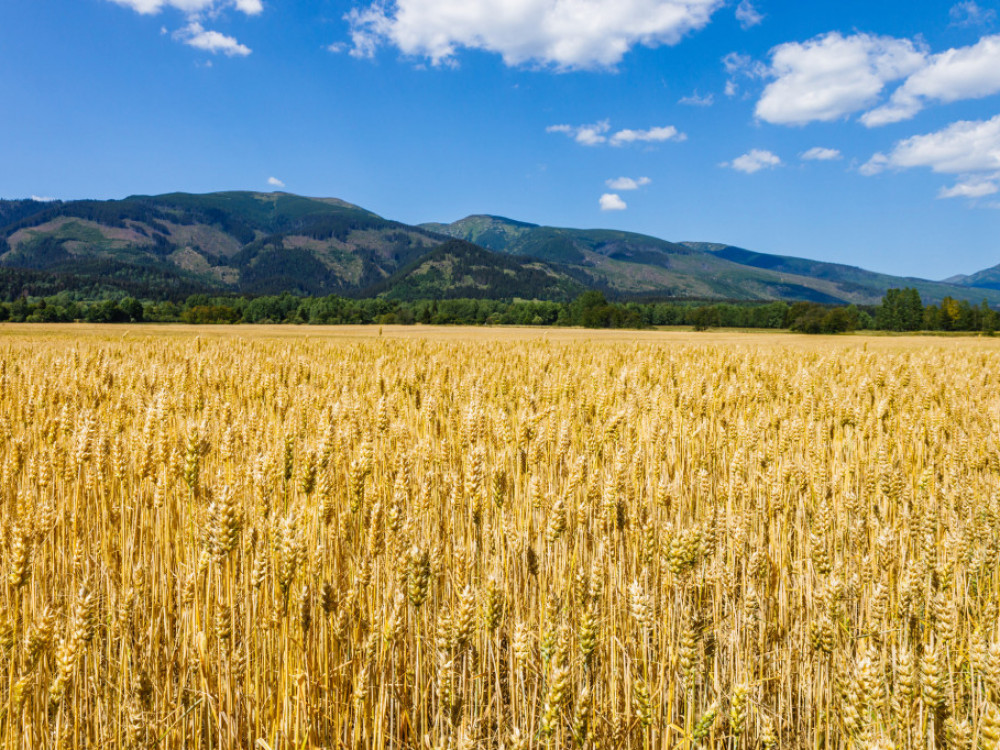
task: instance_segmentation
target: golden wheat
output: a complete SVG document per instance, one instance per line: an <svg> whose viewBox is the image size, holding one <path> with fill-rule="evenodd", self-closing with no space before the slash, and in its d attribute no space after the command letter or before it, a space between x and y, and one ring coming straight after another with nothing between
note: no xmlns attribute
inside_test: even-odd
<svg viewBox="0 0 1000 750"><path fill-rule="evenodd" d="M1000 739L1000 349L982 341L872 343L855 338L804 346L792 338L696 339L471 336L347 338L198 333L114 334L88 328L75 338L5 329L0 353L0 750L39 748L736 748L996 748Z"/></svg>

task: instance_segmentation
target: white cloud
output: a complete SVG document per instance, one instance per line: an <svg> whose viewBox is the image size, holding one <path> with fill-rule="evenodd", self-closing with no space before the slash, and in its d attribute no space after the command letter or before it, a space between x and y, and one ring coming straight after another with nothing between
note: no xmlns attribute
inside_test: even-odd
<svg viewBox="0 0 1000 750"><path fill-rule="evenodd" d="M682 105L704 107L711 107L714 103L714 95L710 93L701 97L696 90L695 92L688 96L682 97L678 103Z"/></svg>
<svg viewBox="0 0 1000 750"><path fill-rule="evenodd" d="M859 167L859 171L862 175L871 176L878 174L884 171L889 164L889 157L880 152L873 155L869 161Z"/></svg>
<svg viewBox="0 0 1000 750"><path fill-rule="evenodd" d="M546 128L546 133L562 133L567 135L582 145L594 146L607 142L606 134L611 128L609 121L605 120L594 124L578 126L572 126L563 124L550 126Z"/></svg>
<svg viewBox="0 0 1000 750"><path fill-rule="evenodd" d="M263 10L262 0L111 0L120 5L131 8L141 14L156 14L166 8L173 8L191 16L202 14L213 14L227 7L232 7L248 15L259 15Z"/></svg>
<svg viewBox="0 0 1000 750"><path fill-rule="evenodd" d="M725 85L725 96L734 97L740 89L736 79L743 78L754 80L764 78L770 73L767 66L759 61L755 61L748 55L731 52L721 59L724 67L729 78Z"/></svg>
<svg viewBox="0 0 1000 750"><path fill-rule="evenodd" d="M764 20L764 15L758 12L750 0L741 0L735 12L736 19L738 20L742 28L746 30L760 24Z"/></svg>
<svg viewBox="0 0 1000 750"><path fill-rule="evenodd" d="M174 33L173 37L192 47L206 51L214 54L221 53L231 57L237 56L244 57L251 54L251 49L240 43L234 38L215 31L204 29L198 21L191 21L188 25Z"/></svg>
<svg viewBox="0 0 1000 750"><path fill-rule="evenodd" d="M957 181L952 187L943 187L938 194L939 199L958 198L977 199L1000 192L1000 115L989 120L981 121L959 121L933 133L915 136L898 142L888 154L877 153L859 170L866 175L875 175L887 169L929 168L935 173L960 175Z"/></svg>
<svg viewBox="0 0 1000 750"><path fill-rule="evenodd" d="M641 177L636 179L627 177L621 177L614 179L610 179L606 181L606 186L613 190L624 191L636 190L647 185L651 184L652 180L647 177Z"/></svg>
<svg viewBox="0 0 1000 750"><path fill-rule="evenodd" d="M263 10L263 5L261 0L235 0L235 5L237 9L248 15L255 15L260 14Z"/></svg>
<svg viewBox="0 0 1000 750"><path fill-rule="evenodd" d="M57 198L32 195L30 198L30 200L38 202L54 202L58 200Z"/></svg>
<svg viewBox="0 0 1000 750"><path fill-rule="evenodd" d="M645 130L622 129L609 135L611 128L609 120L605 120L594 124L575 126L564 124L553 125L546 128L546 133L560 133L566 135L582 145L591 146L606 144L618 146L639 142L647 142L684 141L688 137L673 126L665 126L655 127Z"/></svg>
<svg viewBox="0 0 1000 750"><path fill-rule="evenodd" d="M638 142L648 142L683 141L687 139L686 134L680 132L673 126L663 126L642 130L623 129L613 134L609 141L611 145L616 146Z"/></svg>
<svg viewBox="0 0 1000 750"><path fill-rule="evenodd" d="M909 119L916 115L923 108L921 102L916 97L905 97L901 95L902 87L893 96L887 104L870 111L861 116L860 120L867 127L876 127Z"/></svg>
<svg viewBox="0 0 1000 750"><path fill-rule="evenodd" d="M768 67L762 62L753 60L749 55L745 55L735 52L729 52L722 60L724 68L727 74L731 76L741 76L749 78L762 78L768 75L769 71Z"/></svg>
<svg viewBox="0 0 1000 750"><path fill-rule="evenodd" d="M887 83L904 78L924 66L926 53L910 40L861 34L845 37L835 31L803 43L787 43L772 49L769 74L775 78L765 89L756 106L756 117L774 124L800 125L815 121L833 121L870 106L876 102Z"/></svg>
<svg viewBox="0 0 1000 750"><path fill-rule="evenodd" d="M263 10L262 0L110 0L118 4L132 9L141 14L156 14L167 8L182 11L187 17L188 25L174 32L173 38L189 46L215 54L222 53L231 57L244 57L252 53L250 48L240 43L234 38L216 31L204 29L201 22L205 17L214 18L227 8L233 8L249 16L259 15ZM161 27L161 34L168 34L166 27ZM212 67L209 63L204 67Z"/></svg>
<svg viewBox="0 0 1000 750"><path fill-rule="evenodd" d="M353 9L346 17L350 24L355 56L371 56L381 44L393 45L406 55L429 58L435 65L452 60L461 48L482 50L500 54L507 65L541 64L563 70L613 67L636 45L651 47L676 44L687 34L707 26L713 13L725 4L725 0L375 0L369 7Z"/></svg>
<svg viewBox="0 0 1000 750"><path fill-rule="evenodd" d="M959 182L950 188L942 188L937 196L942 199L961 197L973 199L995 194L1000 191L1000 186L997 182L1000 177L999 173L986 178L982 177L973 177Z"/></svg>
<svg viewBox="0 0 1000 750"><path fill-rule="evenodd" d="M821 147L814 147L803 153L800 157L804 160L827 161L840 159L842 156L840 150Z"/></svg>
<svg viewBox="0 0 1000 750"><path fill-rule="evenodd" d="M937 173L952 174L965 174L996 171L1000 170L1000 115L985 121L958 121L937 132L910 137L897 143L889 154L877 154L861 169L864 174L875 174L889 167L899 169L926 167Z"/></svg>
<svg viewBox="0 0 1000 750"><path fill-rule="evenodd" d="M888 103L864 115L861 119L865 125L872 127L909 119L920 111L929 99L947 103L965 99L981 98L1000 92L1000 34L982 38L977 44L959 49L951 49L931 57L927 65L913 74L896 90Z"/></svg>
<svg viewBox="0 0 1000 750"><path fill-rule="evenodd" d="M599 203L602 211L621 211L627 209L627 205L625 202L619 195L611 193L605 193L600 198Z"/></svg>
<svg viewBox="0 0 1000 750"><path fill-rule="evenodd" d="M861 122L868 127L875 127L912 118L930 102L946 103L1000 94L1000 35L986 36L973 45L930 55L922 45L911 40L861 34L845 37L833 31L804 43L788 43L772 49L769 73L775 80L768 84L756 106L756 116L774 124L800 125L815 121L830 121L839 119L877 104L888 84L905 78L887 102L861 115ZM747 58L733 53L723 60L731 77L746 68Z"/></svg>
<svg viewBox="0 0 1000 750"><path fill-rule="evenodd" d="M731 162L724 162L719 166L728 167L747 174L752 174L764 169L771 169L779 166L783 163L778 156L768 150L753 149L747 153L738 157Z"/></svg>
<svg viewBox="0 0 1000 750"><path fill-rule="evenodd" d="M979 26L989 26L996 20L996 11L989 9L984 9L973 0L968 0L965 2L960 2L950 9L949 14L952 21L952 25L960 27Z"/></svg>
<svg viewBox="0 0 1000 750"><path fill-rule="evenodd" d="M269 186L280 188L286 187L285 183L281 180L273 176L268 178L267 182Z"/></svg>

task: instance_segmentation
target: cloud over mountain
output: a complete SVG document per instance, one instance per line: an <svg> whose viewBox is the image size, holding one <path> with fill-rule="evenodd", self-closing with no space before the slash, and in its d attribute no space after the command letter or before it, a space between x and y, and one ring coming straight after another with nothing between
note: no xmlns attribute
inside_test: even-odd
<svg viewBox="0 0 1000 750"><path fill-rule="evenodd" d="M627 209L627 204L619 195L611 193L605 193L600 197L599 204L602 211L621 211Z"/></svg>

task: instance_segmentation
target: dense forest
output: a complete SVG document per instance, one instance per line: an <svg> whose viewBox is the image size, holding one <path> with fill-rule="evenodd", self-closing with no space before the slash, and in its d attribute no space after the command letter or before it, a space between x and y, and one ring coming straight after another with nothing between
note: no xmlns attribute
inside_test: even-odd
<svg viewBox="0 0 1000 750"><path fill-rule="evenodd" d="M208 324L259 323L302 324L383 324L569 326L593 328L651 328L669 326L689 326L701 331L713 328L786 329L807 333L840 333L858 330L917 331L978 331L993 334L1000 326L1000 314L983 303L979 306L947 298L939 305L924 305L915 289L889 289L881 305L868 307L823 305L810 302L729 303L669 302L612 302L602 292L586 291L570 302L478 299L408 300L377 298L356 299L337 296L305 297L288 294L254 297L193 294L182 301L141 301L133 297L82 302L66 291L40 298L21 297L9 302L0 302L0 321L122 323L135 322Z"/></svg>

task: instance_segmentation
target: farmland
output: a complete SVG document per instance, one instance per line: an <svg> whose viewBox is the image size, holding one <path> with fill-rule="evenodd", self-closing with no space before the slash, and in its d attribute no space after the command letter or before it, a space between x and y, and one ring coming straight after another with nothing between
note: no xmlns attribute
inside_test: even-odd
<svg viewBox="0 0 1000 750"><path fill-rule="evenodd" d="M767 334L394 327L109 327L0 326L0 748L574 748L1000 748L1000 340L807 336Z"/></svg>

